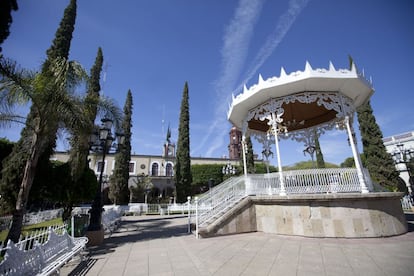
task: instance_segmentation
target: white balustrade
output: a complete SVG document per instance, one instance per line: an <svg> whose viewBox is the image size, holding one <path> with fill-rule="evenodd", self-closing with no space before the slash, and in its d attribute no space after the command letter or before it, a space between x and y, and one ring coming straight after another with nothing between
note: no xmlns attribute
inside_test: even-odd
<svg viewBox="0 0 414 276"><path fill-rule="evenodd" d="M249 195L279 195L281 191L280 184L280 173L271 173L269 174L254 174L245 176L233 177L229 179L205 193L198 198L198 225L195 227L202 227L220 216L227 210L232 207L243 198ZM361 192L361 187L356 168L327 168L325 169L316 169L300 170L284 171L283 176L285 190L286 194L304 194L327 193L340 193ZM372 191L372 182L369 176L368 172L364 171L364 176L368 184L368 188Z"/></svg>

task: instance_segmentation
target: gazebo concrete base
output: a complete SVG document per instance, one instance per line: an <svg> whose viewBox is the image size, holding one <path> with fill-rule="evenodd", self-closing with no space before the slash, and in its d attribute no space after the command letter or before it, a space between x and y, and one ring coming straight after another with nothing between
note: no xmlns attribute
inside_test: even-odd
<svg viewBox="0 0 414 276"><path fill-rule="evenodd" d="M387 192L385 193L370 193L366 194L354 193L290 195L284 197L278 196L250 196L246 198L215 222L207 227L199 229L199 236L204 237L258 231L268 233L312 237L357 238L394 236L407 233L407 225L401 205L400 200L403 194Z"/></svg>

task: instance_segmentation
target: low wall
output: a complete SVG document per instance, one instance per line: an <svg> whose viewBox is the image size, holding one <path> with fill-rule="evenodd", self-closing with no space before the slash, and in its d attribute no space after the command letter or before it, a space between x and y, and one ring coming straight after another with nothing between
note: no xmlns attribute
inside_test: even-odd
<svg viewBox="0 0 414 276"><path fill-rule="evenodd" d="M400 202L401 193L373 193L363 194L357 193L345 194L336 194L289 195L284 197L278 196L250 196L244 199L227 213L208 227L200 229L199 233L201 237L259 231L267 233L313 237L345 237L349 238L380 237L399 235L407 232L407 225Z"/></svg>

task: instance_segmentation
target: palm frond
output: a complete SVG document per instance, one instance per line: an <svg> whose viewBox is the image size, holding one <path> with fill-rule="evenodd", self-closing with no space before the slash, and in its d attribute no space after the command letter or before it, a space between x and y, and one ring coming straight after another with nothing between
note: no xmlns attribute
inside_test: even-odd
<svg viewBox="0 0 414 276"><path fill-rule="evenodd" d="M113 99L106 97L101 96L100 99L97 104L98 110L98 116L102 118L107 118L112 120L114 124L114 126L117 131L121 129L121 126L123 118L123 113L119 106L115 103Z"/></svg>
<svg viewBox="0 0 414 276"><path fill-rule="evenodd" d="M14 124L23 124L23 126L26 122L26 118L22 116L14 114L8 113L0 113L0 127L10 127Z"/></svg>
<svg viewBox="0 0 414 276"><path fill-rule="evenodd" d="M73 92L75 87L79 86L83 82L87 80L87 73L81 65L81 64L75 61L69 61L64 58L59 57L53 60L50 65L50 69L54 77L54 83L59 90L63 90L67 92Z"/></svg>
<svg viewBox="0 0 414 276"><path fill-rule="evenodd" d="M35 73L31 71L24 69L20 68L15 61L1 57L0 60L0 76L1 74L0 83L0 109L8 112L12 109L17 105L27 104L33 97L33 81L35 77Z"/></svg>

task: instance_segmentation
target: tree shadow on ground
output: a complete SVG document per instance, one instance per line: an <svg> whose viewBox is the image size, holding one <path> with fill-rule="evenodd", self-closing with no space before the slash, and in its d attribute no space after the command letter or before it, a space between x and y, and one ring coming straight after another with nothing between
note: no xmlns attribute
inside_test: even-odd
<svg viewBox="0 0 414 276"><path fill-rule="evenodd" d="M114 252L116 248L128 243L144 242L150 240L189 235L187 221L183 216L173 216L169 217L137 219L128 218L120 222L119 228L112 233L109 237L105 238L103 244L98 246L93 246L87 247L88 256L78 264L76 268L70 273L71 276L78 275L86 275L96 262L100 255L102 255ZM179 222L177 224L177 218L184 218Z"/></svg>

